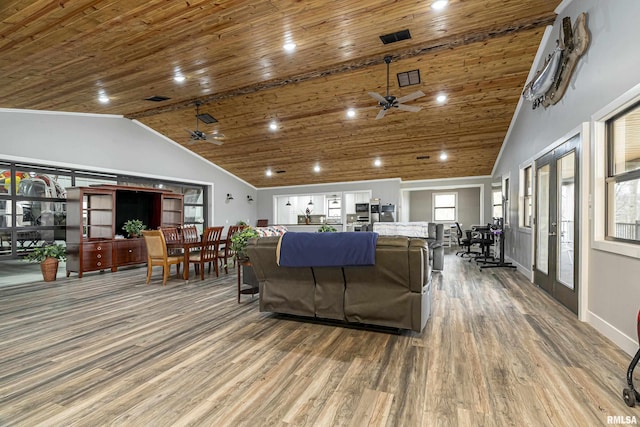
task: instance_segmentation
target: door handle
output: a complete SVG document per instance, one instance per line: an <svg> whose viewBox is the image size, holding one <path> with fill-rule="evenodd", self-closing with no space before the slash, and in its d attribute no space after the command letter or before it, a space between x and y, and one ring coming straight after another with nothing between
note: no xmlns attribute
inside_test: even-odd
<svg viewBox="0 0 640 427"><path fill-rule="evenodd" d="M549 234L548 232L548 236L554 236L558 235L554 232L550 232Z"/></svg>

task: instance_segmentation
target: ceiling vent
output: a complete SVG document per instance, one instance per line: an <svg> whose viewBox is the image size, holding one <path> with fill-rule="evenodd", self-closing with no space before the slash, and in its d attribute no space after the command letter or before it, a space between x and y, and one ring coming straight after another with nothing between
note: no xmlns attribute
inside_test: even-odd
<svg viewBox="0 0 640 427"><path fill-rule="evenodd" d="M287 171L283 170L279 170L275 172L278 174L284 173Z"/></svg>
<svg viewBox="0 0 640 427"><path fill-rule="evenodd" d="M171 98L163 96L151 96L153 97L145 98L145 100L155 102L160 102L165 101L171 99Z"/></svg>
<svg viewBox="0 0 640 427"><path fill-rule="evenodd" d="M197 114L197 119L198 119L204 123L206 124L210 124L218 122L218 120L214 118L214 117L207 113L203 113L205 114Z"/></svg>
<svg viewBox="0 0 640 427"><path fill-rule="evenodd" d="M418 156L417 155L416 160L423 160L430 159L430 156L428 155L420 155L422 156Z"/></svg>
<svg viewBox="0 0 640 427"><path fill-rule="evenodd" d="M404 40L411 39L411 37L410 33L408 29L404 30L402 30L397 32L385 35L380 36L380 38L383 43L384 44L388 44Z"/></svg>
<svg viewBox="0 0 640 427"><path fill-rule="evenodd" d="M397 72L397 76L399 87L403 87L412 85L416 85L420 83L420 74L419 70L414 70L410 71L398 73Z"/></svg>

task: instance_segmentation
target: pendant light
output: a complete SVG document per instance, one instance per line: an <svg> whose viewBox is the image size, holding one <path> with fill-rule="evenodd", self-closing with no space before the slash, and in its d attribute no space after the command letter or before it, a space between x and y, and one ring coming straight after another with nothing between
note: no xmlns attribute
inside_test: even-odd
<svg viewBox="0 0 640 427"><path fill-rule="evenodd" d="M310 206L314 205L314 204L311 198L310 199L308 203L308 205L312 205Z"/></svg>
<svg viewBox="0 0 640 427"><path fill-rule="evenodd" d="M288 200L286 204L286 206L291 206L290 200L288 197Z"/></svg>

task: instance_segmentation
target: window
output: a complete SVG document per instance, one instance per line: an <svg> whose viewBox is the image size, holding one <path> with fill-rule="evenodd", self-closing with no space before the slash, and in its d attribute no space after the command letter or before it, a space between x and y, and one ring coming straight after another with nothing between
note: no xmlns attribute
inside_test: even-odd
<svg viewBox="0 0 640 427"><path fill-rule="evenodd" d="M492 190L492 218L503 218L502 203L502 189L499 187L493 187Z"/></svg>
<svg viewBox="0 0 640 427"><path fill-rule="evenodd" d="M531 165L529 165L522 170L521 178L521 197L522 203L520 211L520 226L522 227L531 228L532 224L532 191L533 187L532 182L532 173L533 169Z"/></svg>
<svg viewBox="0 0 640 427"><path fill-rule="evenodd" d="M608 153L606 188L606 239L630 241L636 243L640 242L640 102L613 117L606 122L607 147Z"/></svg>
<svg viewBox="0 0 640 427"><path fill-rule="evenodd" d="M433 193L433 217L435 222L457 222L457 193Z"/></svg>
<svg viewBox="0 0 640 427"><path fill-rule="evenodd" d="M0 258L15 257L22 256L31 251L33 247L49 241L64 242L66 238L66 192L68 187L102 184L117 184L153 188L166 188L184 195L184 224L195 223L202 232L207 214L207 200L204 186L165 181L143 177L135 177L33 164L25 164L6 161L0 161Z"/></svg>

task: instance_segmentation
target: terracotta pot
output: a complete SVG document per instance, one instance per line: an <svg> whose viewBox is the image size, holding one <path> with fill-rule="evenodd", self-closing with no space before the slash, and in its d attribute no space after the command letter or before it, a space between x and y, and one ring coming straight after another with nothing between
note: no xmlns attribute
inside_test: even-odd
<svg viewBox="0 0 640 427"><path fill-rule="evenodd" d="M47 257L44 261L41 262L41 269L44 281L47 282L55 281L56 279L59 262L59 260L55 258L51 257Z"/></svg>
<svg viewBox="0 0 640 427"><path fill-rule="evenodd" d="M305 218L305 224L309 225L310 223L310 218Z"/></svg>

